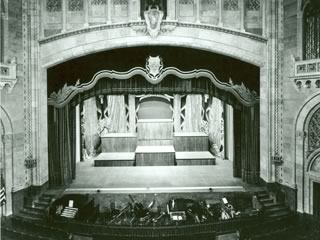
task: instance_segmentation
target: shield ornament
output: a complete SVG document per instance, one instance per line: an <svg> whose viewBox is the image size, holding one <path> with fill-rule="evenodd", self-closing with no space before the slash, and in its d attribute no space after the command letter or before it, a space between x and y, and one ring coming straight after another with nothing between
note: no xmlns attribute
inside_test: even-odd
<svg viewBox="0 0 320 240"><path fill-rule="evenodd" d="M156 38L158 35L160 31L160 28L164 13L162 12L164 11L159 10L159 7L155 8L149 8L147 12L146 10L144 13L144 15L146 22L147 26L147 30L149 34L152 38Z"/></svg>
<svg viewBox="0 0 320 240"><path fill-rule="evenodd" d="M148 72L148 75L153 79L157 79L159 76L163 67L162 60L160 57L160 56L153 57L149 56L147 59L146 64L146 68Z"/></svg>

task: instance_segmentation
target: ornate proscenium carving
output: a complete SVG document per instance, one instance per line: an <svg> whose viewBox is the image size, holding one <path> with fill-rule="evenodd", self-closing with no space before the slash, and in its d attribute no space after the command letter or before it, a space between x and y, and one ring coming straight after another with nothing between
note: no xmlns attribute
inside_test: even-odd
<svg viewBox="0 0 320 240"><path fill-rule="evenodd" d="M16 71L17 66L16 62L16 58L14 58L9 62L11 63L0 63L0 90L6 89L5 90L9 93L12 91L14 87L17 82L17 78Z"/></svg>
<svg viewBox="0 0 320 240"><path fill-rule="evenodd" d="M155 57L153 57L149 56L146 61L146 69L148 73L148 76L152 79L157 80L157 79L160 75L163 68L162 60L159 56Z"/></svg>
<svg viewBox="0 0 320 240"><path fill-rule="evenodd" d="M216 88L232 93L244 106L252 106L257 103L259 99L256 93L246 88L243 83L240 85L233 84L231 80L230 83L220 82L211 71L204 69L195 69L191 71L182 71L174 67L163 68L162 59L158 56L156 57L148 57L146 63L146 68L138 67L133 68L126 72L119 72L111 70L103 70L95 74L90 82L80 84L78 80L75 86L68 86L65 84L63 88L57 92L59 93L53 92L48 100L48 104L57 107L62 107L68 103L75 95L93 88L100 78L124 80L132 78L134 76L139 75L143 77L152 84L157 84L169 75L173 75L181 79L204 78L210 79Z"/></svg>

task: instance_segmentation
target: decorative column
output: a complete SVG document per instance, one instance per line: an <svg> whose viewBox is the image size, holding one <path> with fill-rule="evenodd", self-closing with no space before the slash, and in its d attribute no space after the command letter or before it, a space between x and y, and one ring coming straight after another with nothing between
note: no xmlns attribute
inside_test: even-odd
<svg viewBox="0 0 320 240"><path fill-rule="evenodd" d="M128 97L128 101L129 115L129 132L131 133L135 133L136 131L136 112L135 99L135 95L131 95L131 93Z"/></svg>
<svg viewBox="0 0 320 240"><path fill-rule="evenodd" d="M108 9L107 14L107 24L111 24L112 20L111 16L112 12L112 0L108 0L107 5L107 11Z"/></svg>
<svg viewBox="0 0 320 240"><path fill-rule="evenodd" d="M244 32L245 30L245 8L246 10L245 5L245 1L243 0L239 0L239 4L240 8L239 7L240 13L240 31Z"/></svg>
<svg viewBox="0 0 320 240"><path fill-rule="evenodd" d="M179 4L179 1L178 1L171 0L167 1L167 20L177 20L176 13L176 5Z"/></svg>
<svg viewBox="0 0 320 240"><path fill-rule="evenodd" d="M267 10L266 6L267 2L266 4L266 0L260 0L261 2L261 6L262 22L262 36L265 37L267 36L267 32L266 29L267 31L266 18L266 8ZM298 18L299 20L299 17Z"/></svg>
<svg viewBox="0 0 320 240"><path fill-rule="evenodd" d="M67 1L69 0L62 0L62 33L66 32L67 27L66 26L66 22L67 6Z"/></svg>
<svg viewBox="0 0 320 240"><path fill-rule="evenodd" d="M81 160L81 130L80 132L81 126L81 120L80 109L80 105L79 103L76 107L75 112L76 110L76 152L75 156L76 158L76 162L80 162Z"/></svg>
<svg viewBox="0 0 320 240"><path fill-rule="evenodd" d="M222 17L223 13L223 1L225 0L218 0L219 4L218 20L218 26L222 27L223 25Z"/></svg>
<svg viewBox="0 0 320 240"><path fill-rule="evenodd" d="M174 131L177 132L181 132L181 96L179 94L175 94L174 97L174 102L173 106L174 112Z"/></svg>
<svg viewBox="0 0 320 240"><path fill-rule="evenodd" d="M233 110L232 106L228 105L229 104L224 103L224 117L225 115L224 122L224 130L225 134L224 139L224 149L225 159L227 159L233 161L234 159L234 143L233 139L234 139L233 119Z"/></svg>
<svg viewBox="0 0 320 240"><path fill-rule="evenodd" d="M85 28L89 27L89 11L90 1L84 1L84 14L85 18L84 19L85 21L84 26Z"/></svg>
<svg viewBox="0 0 320 240"><path fill-rule="evenodd" d="M196 23L200 23L200 0L196 0Z"/></svg>

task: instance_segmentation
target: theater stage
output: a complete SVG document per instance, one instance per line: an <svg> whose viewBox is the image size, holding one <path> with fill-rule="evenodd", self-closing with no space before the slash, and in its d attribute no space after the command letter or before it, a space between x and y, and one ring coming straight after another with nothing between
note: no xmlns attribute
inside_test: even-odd
<svg viewBox="0 0 320 240"><path fill-rule="evenodd" d="M97 189L102 193L143 193L198 192L232 192L259 191L258 187L246 184L239 178L234 178L232 171L233 167L231 161L217 158L216 165L190 166L153 166L131 167L94 167L94 161L81 162L77 163L76 178L73 182L65 191L65 193L97 193Z"/></svg>

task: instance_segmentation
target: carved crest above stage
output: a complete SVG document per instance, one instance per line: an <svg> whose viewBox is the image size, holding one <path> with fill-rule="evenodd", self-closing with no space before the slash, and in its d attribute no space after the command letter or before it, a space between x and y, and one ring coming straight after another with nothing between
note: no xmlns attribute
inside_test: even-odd
<svg viewBox="0 0 320 240"><path fill-rule="evenodd" d="M144 12L144 16L146 24L146 28L145 26L137 25L132 25L133 30L139 33L149 34L152 39L154 39L161 33L169 32L173 31L176 27L176 25L172 24L161 26L163 19L164 15L163 11L159 10L159 6L155 8L150 8L146 11Z"/></svg>
<svg viewBox="0 0 320 240"><path fill-rule="evenodd" d="M158 35L160 31L161 23L164 15L163 11L160 11L159 8L153 9L150 8L149 10L144 12L144 16L146 21L147 26L147 30L149 34L152 38L156 38Z"/></svg>
<svg viewBox="0 0 320 240"><path fill-rule="evenodd" d="M185 80L192 79L200 79L197 81L203 81L203 79L209 79L216 88L230 93L242 104L246 106L252 106L259 102L259 98L256 93L257 92L251 91L242 84L241 85L233 84L232 80L230 79L229 83L219 81L211 71L204 69L195 69L191 71L182 71L174 67L163 68L163 62L160 56L153 57L149 56L146 60L145 68L140 67L136 67L124 72L120 72L112 70L103 70L95 74L90 82L80 84L79 81L73 86L68 86L65 83L64 87L57 92L52 92L48 100L48 105L51 105L55 107L63 107L75 96L80 93L82 93L91 89L95 86L100 79L103 81L108 81L108 79L126 80L134 77L140 75L150 83L154 85L159 83L168 76L172 75L179 79Z"/></svg>

